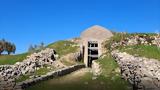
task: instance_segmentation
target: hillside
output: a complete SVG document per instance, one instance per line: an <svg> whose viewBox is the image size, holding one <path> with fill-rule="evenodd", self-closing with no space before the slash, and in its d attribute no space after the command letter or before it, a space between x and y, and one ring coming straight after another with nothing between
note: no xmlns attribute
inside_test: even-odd
<svg viewBox="0 0 160 90"><path fill-rule="evenodd" d="M130 80L132 74L127 75L130 76L128 77L123 75L124 74L120 71L124 69L121 65L121 62L117 62L117 58L114 57L112 52L116 50L118 50L123 53L129 56L128 54L130 54L133 58L134 60L134 56L138 58L144 57L146 58L160 60L160 55L159 57L160 50L157 43L159 43L153 38L157 38L157 35L155 34L137 33L133 34L123 33L116 33L115 35L108 40L103 43L103 49L106 51L99 59L95 61L99 66L99 68L94 68L95 69L90 68L82 69L74 72L65 76L52 79L42 82L28 88L26 89L29 90L53 90L51 89L62 90L66 89L73 90L91 90L89 89L96 90L98 89L103 90L132 90L133 86L133 85L132 81L127 81ZM81 63L83 62L76 62L74 56L76 56L80 49L78 44L72 41L66 40L68 41L58 41L47 46L44 48L49 48L54 49L56 54L58 54L58 59L57 63L62 63L65 67ZM0 56L0 63L3 64L15 64L16 62L20 62L24 59L25 59L28 54L29 56L29 52L24 54L16 55L9 55L11 56L6 55ZM38 75L39 76L47 74L49 72L60 69L50 66L45 66L36 71L34 75ZM27 75L22 75L18 80L17 78L16 82L20 82L26 80L30 78L31 77ZM93 73L98 69L99 69L98 76ZM133 69L135 63L133 63ZM124 66L127 66L125 64L124 62ZM126 73L128 74L128 72L124 72Z"/></svg>
<svg viewBox="0 0 160 90"><path fill-rule="evenodd" d="M50 44L44 48L50 48L55 49L55 50L58 54L58 55L62 56L67 54L76 52L79 47L75 45L77 44L76 43L69 41L59 41L55 42L51 44ZM27 53L29 52L21 54L15 55L1 55L0 58L0 65L6 65L7 64L12 65L16 63L16 62L20 62L24 60L24 58L25 60L27 56L31 54L32 53ZM35 52L37 52L36 50Z"/></svg>
<svg viewBox="0 0 160 90"><path fill-rule="evenodd" d="M51 48L55 49L55 50L60 56L65 55L69 53L73 53L76 52L79 47L78 45L77 47L77 44L73 42L69 41L58 41L54 43L48 45L47 48Z"/></svg>
<svg viewBox="0 0 160 90"><path fill-rule="evenodd" d="M78 49L79 48L76 43L69 41L59 41L54 43L53 43L40 50L35 50L37 51L22 54L14 55L1 55L0 58L0 73L1 71L0 76L1 76L5 79L8 79L5 81L0 81L0 87L10 89L14 87L12 83L14 83L12 82L18 83L31 79L35 78L40 77L47 74L47 73L55 71L61 69L66 68L73 65L80 64L82 63L80 62L75 61L77 56L75 56ZM8 86L3 83L4 82L9 83ZM68 58L72 58L71 60ZM4 73L6 74L4 77ZM11 79L14 78L16 79ZM66 56L67 54L67 58ZM9 80L10 79L12 80Z"/></svg>

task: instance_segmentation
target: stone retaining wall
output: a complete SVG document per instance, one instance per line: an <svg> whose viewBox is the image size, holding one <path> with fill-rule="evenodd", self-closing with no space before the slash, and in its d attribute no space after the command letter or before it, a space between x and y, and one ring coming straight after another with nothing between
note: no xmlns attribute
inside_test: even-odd
<svg viewBox="0 0 160 90"><path fill-rule="evenodd" d="M101 68L99 62L93 61L92 62L92 67L93 75L96 76L100 75L101 73Z"/></svg>
<svg viewBox="0 0 160 90"><path fill-rule="evenodd" d="M57 57L55 50L53 49L46 48L46 49L41 51L37 53L32 54L29 56L27 56L27 58L21 62L17 62L16 64L12 65L0 65L0 90L9 90L14 87L15 83L15 79L19 78L19 76L24 75L31 73L34 73L36 69L36 68L40 68L44 66L45 65L53 65Z"/></svg>
<svg viewBox="0 0 160 90"><path fill-rule="evenodd" d="M133 86L133 90L160 90L160 62L158 60L145 58L143 57L136 57L128 54L124 52L120 52L117 50L116 50L111 53L112 55L115 59L119 65L121 69L121 73L123 78L129 81Z"/></svg>
<svg viewBox="0 0 160 90"><path fill-rule="evenodd" d="M59 69L60 70L50 72L45 75L43 75L40 77L34 79L30 79L19 83L18 82L15 88L17 90L19 90L27 88L30 86L31 86L39 82L50 79L56 77L65 75L77 70L85 67L85 65L83 64L77 64L79 65L68 66L70 67Z"/></svg>

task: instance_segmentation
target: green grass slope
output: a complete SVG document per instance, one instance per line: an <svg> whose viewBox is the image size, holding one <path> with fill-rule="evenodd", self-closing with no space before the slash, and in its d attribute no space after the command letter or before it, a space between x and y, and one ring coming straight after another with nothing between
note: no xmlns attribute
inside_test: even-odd
<svg viewBox="0 0 160 90"><path fill-rule="evenodd" d="M0 55L0 65L4 65L7 64L11 65L17 63L15 62L20 62L24 60L25 59L27 55L30 55L27 53L22 53L24 54L12 55Z"/></svg>
<svg viewBox="0 0 160 90"><path fill-rule="evenodd" d="M56 52L59 54L60 56L65 55L69 53L73 53L77 51L78 48L80 47L76 46L76 43L70 41L63 41L61 40L61 41L57 41L57 42L48 45L47 48L52 48L55 49ZM74 46L75 45L75 46Z"/></svg>
<svg viewBox="0 0 160 90"><path fill-rule="evenodd" d="M101 66L102 72L100 76L99 75L98 80L104 82L106 86L106 89L104 90L131 90L130 85L128 82L121 78L120 71L118 70L120 70L118 65L115 61L111 56L112 55L108 54L103 58L101 58L96 61L97 62L99 62Z"/></svg>
<svg viewBox="0 0 160 90"><path fill-rule="evenodd" d="M124 34L120 33L116 33L111 39L105 42L105 47L107 48L108 52L111 52L112 50L117 49L121 51L122 52L126 52L132 55L140 56L143 57L156 59L160 60L160 54L159 56L160 52L160 48L156 47L158 46L150 45L137 45L121 46L121 45L114 48L114 49L112 48L111 47L114 42L120 42L120 41L125 39L125 38L133 36L138 36L136 35L140 36L144 36L149 37L156 36L156 34L154 33L130 33Z"/></svg>
<svg viewBox="0 0 160 90"><path fill-rule="evenodd" d="M142 45L137 45L133 46L127 46L119 48L120 51L122 52L126 52L132 55L140 56L143 57L156 59L160 60L160 54L159 56L160 52L160 48L159 48L156 46Z"/></svg>
<svg viewBox="0 0 160 90"><path fill-rule="evenodd" d="M55 49L57 53L61 56L69 53L76 52L78 48L78 46L72 46L77 44L73 43L75 42L67 41L60 41L53 43L48 45L48 46L45 47L47 48L51 48ZM17 63L15 62L20 62L24 60L27 56L31 54L32 53L22 53L24 54L10 55L0 55L0 65L4 65L8 64L11 65Z"/></svg>

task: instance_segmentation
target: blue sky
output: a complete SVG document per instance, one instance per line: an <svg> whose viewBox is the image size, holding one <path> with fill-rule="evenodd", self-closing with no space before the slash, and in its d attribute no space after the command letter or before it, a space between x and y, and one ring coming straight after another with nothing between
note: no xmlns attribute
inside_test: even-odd
<svg viewBox="0 0 160 90"><path fill-rule="evenodd" d="M16 53L21 53L27 51L28 47L32 44L38 44L41 42L48 44L55 41L60 40L66 39L79 36L82 31L87 28L93 25L101 25L111 30L117 31L136 32L154 32L160 30L160 0L0 0L0 39L4 38L7 40L15 43L17 47Z"/></svg>

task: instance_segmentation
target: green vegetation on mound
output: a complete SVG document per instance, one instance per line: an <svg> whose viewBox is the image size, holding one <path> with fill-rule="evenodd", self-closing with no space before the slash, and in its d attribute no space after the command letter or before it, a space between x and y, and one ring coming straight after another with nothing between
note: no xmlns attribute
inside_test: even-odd
<svg viewBox="0 0 160 90"><path fill-rule="evenodd" d="M115 33L114 36L113 36L108 40L105 42L105 48L110 52L111 52L113 48L112 49L112 44L116 42L119 42L125 38L130 36L130 34L119 33Z"/></svg>
<svg viewBox="0 0 160 90"><path fill-rule="evenodd" d="M47 46L48 48L52 48L56 50L56 51L60 56L63 55L74 52L76 52L78 48L78 46L72 46L77 44L73 43L75 42L67 41L60 41L53 43ZM24 60L27 56L31 54L32 53L22 53L24 54L12 55L0 55L0 65L6 65L7 64L11 65L17 63L15 62L20 62ZM39 50L40 51L35 51L37 52L41 51Z"/></svg>
<svg viewBox="0 0 160 90"><path fill-rule="evenodd" d="M38 76L47 74L49 71L53 71L54 69L54 67L50 66L46 66L42 68L41 68L34 73L34 75L38 75ZM48 69L48 67L49 67L49 68Z"/></svg>
<svg viewBox="0 0 160 90"><path fill-rule="evenodd" d="M127 46L119 48L120 51L129 53L129 54L143 57L156 59L160 60L160 54L159 56L160 52L160 48L156 47L158 46L143 45L137 45L133 46Z"/></svg>
<svg viewBox="0 0 160 90"><path fill-rule="evenodd" d="M77 52L76 51L78 48L78 46L72 46L77 44L74 43L69 41L59 41L57 42L56 42L47 46L46 48L51 48L55 49L55 50L60 56L68 54L73 52ZM26 81L24 80L29 79L29 77L35 75L33 76L38 76L46 74L50 71L56 70L55 69L55 68L51 66L46 66L42 68L41 67L38 71L37 69L36 72L29 75L25 75L19 76L21 77L17 79L16 82ZM61 60L61 62L68 66L70 66L76 63L77 62L70 62L66 60ZM23 60L21 57L21 60L16 60L18 61L22 61ZM11 61L13 60L8 60L8 62L5 63L5 64L9 62L10 61ZM35 51L37 52L41 51L39 50ZM15 57L18 58L18 57L19 56ZM7 59L9 58L7 57L6 57ZM49 67L51 68L46 68ZM26 57L25 55L24 57Z"/></svg>
<svg viewBox="0 0 160 90"><path fill-rule="evenodd" d="M112 37L108 40L105 42L105 47L106 47L108 51L112 51L113 49L117 49L123 45L120 45L114 48L112 48L112 44L114 43L118 43L124 41L128 38L135 37L144 37L145 38L147 42L151 42L151 41L153 37L153 36L157 36L157 34L155 33L115 33L113 37Z"/></svg>
<svg viewBox="0 0 160 90"><path fill-rule="evenodd" d="M25 59L27 55L30 55L27 53L23 53L25 54L12 55L0 55L0 65L4 65L7 64L11 65L17 63L15 62L20 62Z"/></svg>
<svg viewBox="0 0 160 90"><path fill-rule="evenodd" d="M76 43L69 41L57 41L57 42L50 44L46 47L55 49L56 52L61 56L61 55L65 55L69 53L73 53L77 51L78 47L79 46L73 46L77 44Z"/></svg>
<svg viewBox="0 0 160 90"><path fill-rule="evenodd" d="M16 82L21 82L26 80L29 79L29 75L21 75L17 80L16 78Z"/></svg>
<svg viewBox="0 0 160 90"><path fill-rule="evenodd" d="M105 43L105 49L106 47L109 53L113 50L117 49L121 51L122 52L126 52L132 55L140 56L143 57L156 59L160 60L160 48L156 47L158 46L150 45L141 44L135 45L131 45L125 46L121 44L120 44L117 46L113 47L114 42L115 43L118 43L124 41L125 41L126 38L137 37L137 36L139 37L143 37L147 40L146 41L150 43L153 37L153 36L157 36L157 34L153 33L115 33L113 37L111 37L109 41L108 39Z"/></svg>

